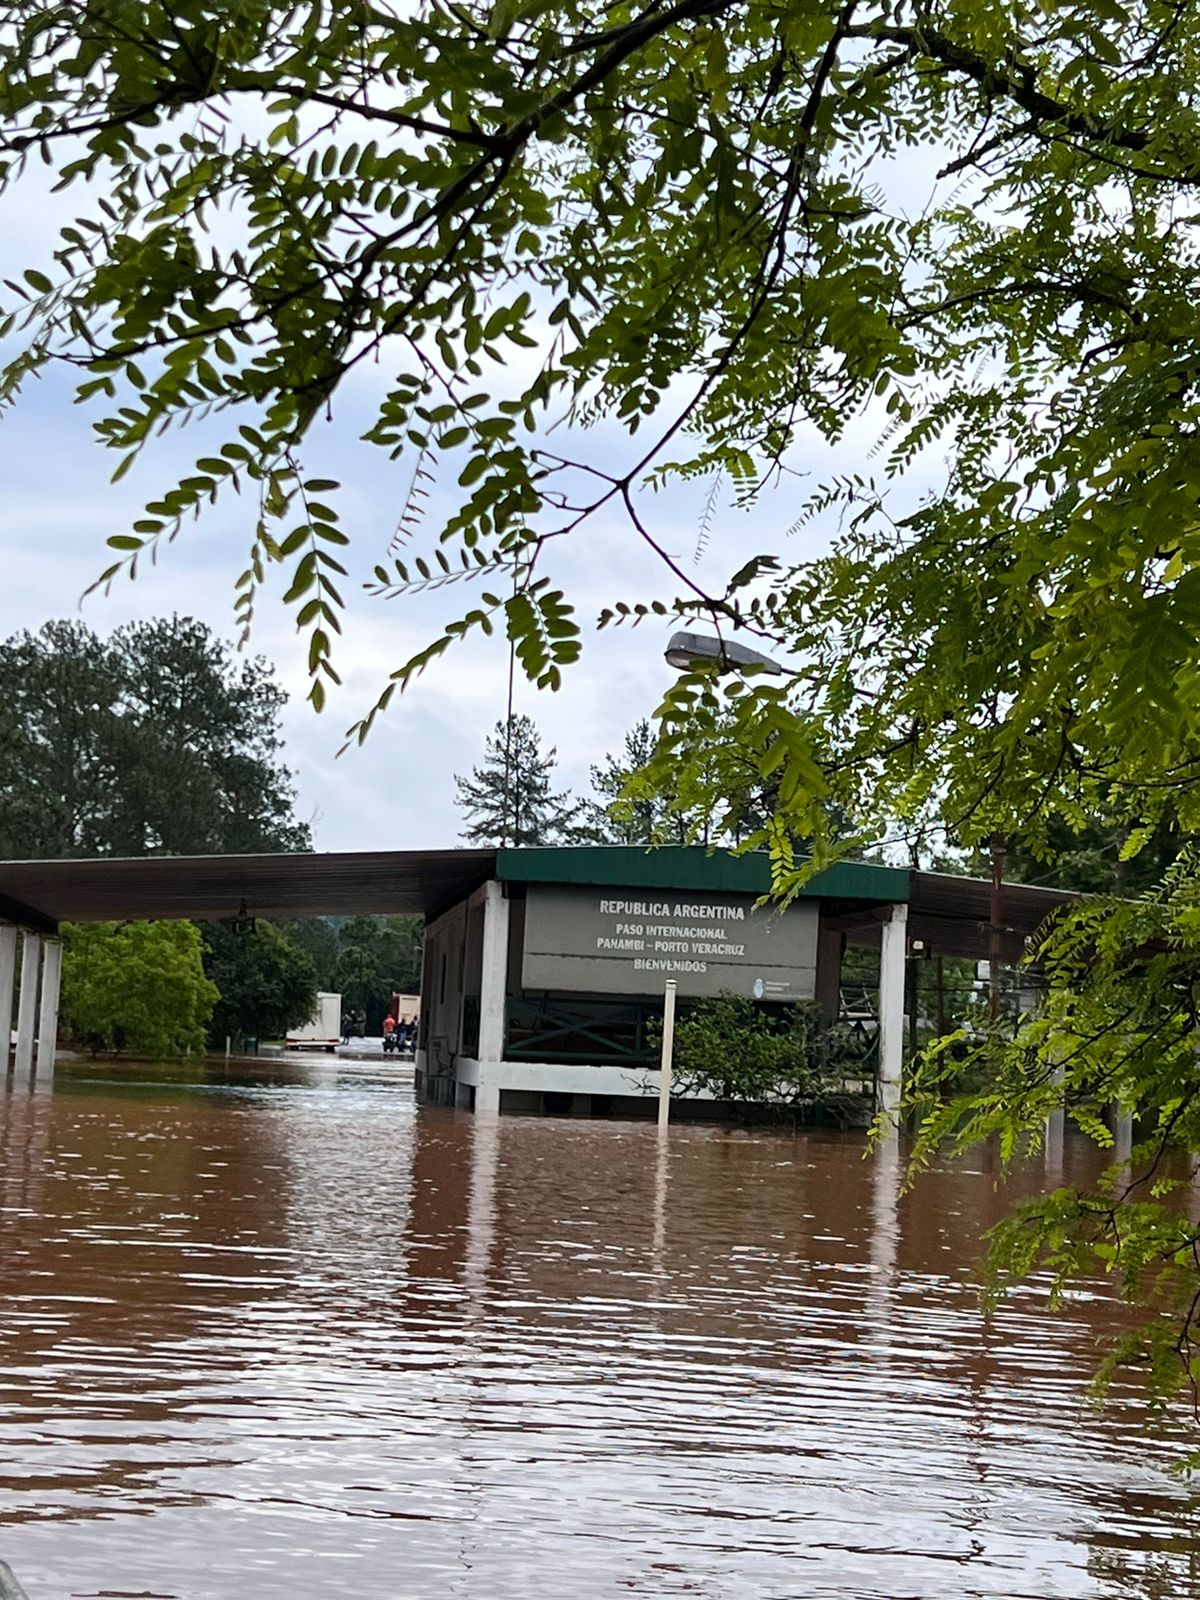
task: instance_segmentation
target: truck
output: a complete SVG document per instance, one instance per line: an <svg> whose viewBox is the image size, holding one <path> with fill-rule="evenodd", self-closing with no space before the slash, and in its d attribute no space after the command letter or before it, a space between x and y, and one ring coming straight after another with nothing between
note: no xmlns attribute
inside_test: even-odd
<svg viewBox="0 0 1200 1600"><path fill-rule="evenodd" d="M399 993L394 992L391 997L391 1014L398 1022L409 1021L418 1022L420 1017L421 1005L421 998L419 994Z"/></svg>
<svg viewBox="0 0 1200 1600"><path fill-rule="evenodd" d="M325 1050L333 1053L341 1040L342 997L340 993L318 992L315 1016L306 1024L288 1032L285 1042L285 1049Z"/></svg>

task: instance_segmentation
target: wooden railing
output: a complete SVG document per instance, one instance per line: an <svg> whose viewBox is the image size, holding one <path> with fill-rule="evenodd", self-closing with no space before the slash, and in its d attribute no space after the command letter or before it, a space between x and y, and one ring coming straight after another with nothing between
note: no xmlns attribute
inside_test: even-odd
<svg viewBox="0 0 1200 1600"><path fill-rule="evenodd" d="M531 996L509 999L506 1015L505 1053L506 1059L555 1062L582 1062L646 1065L655 1059L647 1025L661 1013L661 1003L653 1000L592 999L585 1001L569 1001L556 996Z"/></svg>

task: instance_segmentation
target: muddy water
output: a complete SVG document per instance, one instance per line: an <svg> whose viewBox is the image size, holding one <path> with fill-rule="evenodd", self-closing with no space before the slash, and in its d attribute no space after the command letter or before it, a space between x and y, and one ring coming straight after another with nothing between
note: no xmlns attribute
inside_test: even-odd
<svg viewBox="0 0 1200 1600"><path fill-rule="evenodd" d="M1082 1374L1115 1314L1100 1290L1052 1316L1037 1284L987 1325L972 1286L980 1233L1004 1204L984 1163L940 1171L900 1198L895 1151L864 1161L860 1135L759 1136L678 1127L662 1152L653 1128L617 1123L503 1120L417 1109L403 1080L323 1061L252 1080L105 1070L61 1073L53 1094L6 1093L0 1103L0 1548L36 1600L98 1595L226 1600L674 1596L727 1600L962 1600L966 1597L1200 1597L1200 1535L1192 1497L1165 1472L1174 1445L1147 1443L1132 1393L1101 1419L1086 1411ZM1087 1152L1067 1147L1062 1175L1081 1178Z"/></svg>

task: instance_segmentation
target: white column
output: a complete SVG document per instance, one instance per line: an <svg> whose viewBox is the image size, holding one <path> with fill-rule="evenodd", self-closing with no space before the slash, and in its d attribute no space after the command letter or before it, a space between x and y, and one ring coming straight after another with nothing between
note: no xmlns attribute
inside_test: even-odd
<svg viewBox="0 0 1200 1600"><path fill-rule="evenodd" d="M0 1075L7 1071L11 1044L17 936L17 927L11 924L2 924L0 928Z"/></svg>
<svg viewBox="0 0 1200 1600"><path fill-rule="evenodd" d="M675 979L667 979L665 985L660 1066L659 1098L657 1123L660 1130L666 1129L669 1123L671 1095L677 983Z"/></svg>
<svg viewBox="0 0 1200 1600"><path fill-rule="evenodd" d="M474 1100L475 1114L499 1114L500 1090L497 1076L505 1041L509 931L509 904L498 882L492 881L484 885L480 991L480 1011L477 1056L480 1065Z"/></svg>
<svg viewBox="0 0 1200 1600"><path fill-rule="evenodd" d="M500 883L493 881L484 886L478 1053L479 1063L497 1063L502 1060L504 1050L509 930L509 903L502 893Z"/></svg>
<svg viewBox="0 0 1200 1600"><path fill-rule="evenodd" d="M22 936L22 968L19 994L15 1067L18 1073L31 1073L33 1066L38 984L41 955L41 939L39 935L24 929Z"/></svg>
<svg viewBox="0 0 1200 1600"><path fill-rule="evenodd" d="M898 1109L902 1090L904 1031L905 975L907 948L907 904L893 904L882 927L880 964L879 1003L879 1110L891 1116Z"/></svg>
<svg viewBox="0 0 1200 1600"><path fill-rule="evenodd" d="M481 1082L476 1086L475 1093L474 1110L476 1114L485 1114L498 1115L500 1108L500 1092L498 1084L483 1081L481 1074Z"/></svg>
<svg viewBox="0 0 1200 1600"><path fill-rule="evenodd" d="M43 941L42 958L42 977L35 1074L38 1079L48 1079L53 1076L58 1025L63 947L60 939L48 938Z"/></svg>

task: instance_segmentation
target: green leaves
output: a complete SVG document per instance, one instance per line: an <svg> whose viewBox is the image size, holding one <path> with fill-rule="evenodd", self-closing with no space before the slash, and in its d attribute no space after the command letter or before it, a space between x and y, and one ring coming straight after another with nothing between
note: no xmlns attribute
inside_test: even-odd
<svg viewBox="0 0 1200 1600"><path fill-rule="evenodd" d="M735 1104L760 1117L797 1120L810 1119L821 1109L841 1106L872 1077L867 1039L846 1026L827 1026L815 1001L768 1010L747 997L730 994L700 1001L684 1009L676 1025L675 1048L676 1094L707 1095Z"/></svg>
<svg viewBox="0 0 1200 1600"><path fill-rule="evenodd" d="M151 1058L198 1055L204 1051L206 1027L218 997L217 988L204 976L199 931L188 922L128 923L65 924L62 987L62 1023L67 1036L96 1054L126 1051Z"/></svg>
<svg viewBox="0 0 1200 1600"><path fill-rule="evenodd" d="M1114 1160L1096 1188L1063 1188L1023 1204L995 1230L989 1258L989 1295L995 1299L1033 1271L1048 1273L1055 1303L1082 1277L1109 1276L1124 1299L1140 1308L1138 1329L1111 1349L1099 1376L1101 1388L1124 1363L1142 1368L1154 1406L1166 1406L1192 1383L1188 1346L1200 1331L1195 1319L1197 1229L1180 1201L1191 1174L1200 1128L1200 1071L1197 1067L1194 979L1200 933L1195 859L1187 852L1146 900L1092 900L1050 929L1036 955L1045 990L1041 1013L1025 1019L1012 1037L1001 1033L942 1041L914 1063L907 1090L907 1106L921 1118L913 1158L917 1171L949 1147L962 1151L981 1141L996 1141L1005 1162L1042 1152L1049 1118L1059 1114ZM1114 1150L1113 1120L1124 1112L1134 1116L1131 1149Z"/></svg>
<svg viewBox="0 0 1200 1600"><path fill-rule="evenodd" d="M656 421L680 379L701 381L686 423L702 444L703 465L749 492L762 460L786 450L793 424L780 416L780 385L793 381L795 329L837 328L851 387L883 370L878 340L905 359L878 308L894 290L900 246L883 220L861 241L875 265L869 288L823 205L856 203L844 179L814 177L803 223L792 169L796 114L808 95L809 63L830 46L831 22L817 15L787 33L751 4L635 14L620 24L586 6L510 5L481 30L471 16L419 10L401 19L339 4L311 13L263 0L215 16L204 0L149 1L97 16L82 39L56 8L25 0L15 8L6 53L10 204L16 200L26 150L72 151L60 174L83 192L83 213L63 230L54 275L32 267L15 291L31 344L8 368L1 397L12 398L29 374L64 355L81 366L79 399L99 408L98 439L117 453L116 482L161 431L199 422L230 430L187 480L117 538L107 583L176 534L181 520L233 488L245 497L250 554L235 606L245 627L268 563L289 560L288 602L306 608L314 590L338 614L328 548L344 540L326 500L294 506L315 419L333 414L342 383L369 362L397 367L365 436L392 454L454 455L431 544L485 552L482 570L523 550L536 565L552 538L592 516L611 493L587 462L539 455L531 437L559 419L619 418L630 435ZM518 617L522 664L550 687L579 652L568 600L559 596ZM653 470L656 444L627 463L629 486ZM331 654L308 633L315 678L328 678ZM300 567L297 510L317 556ZM245 105L253 137L228 136ZM663 419L660 439L683 436L676 414Z"/></svg>

